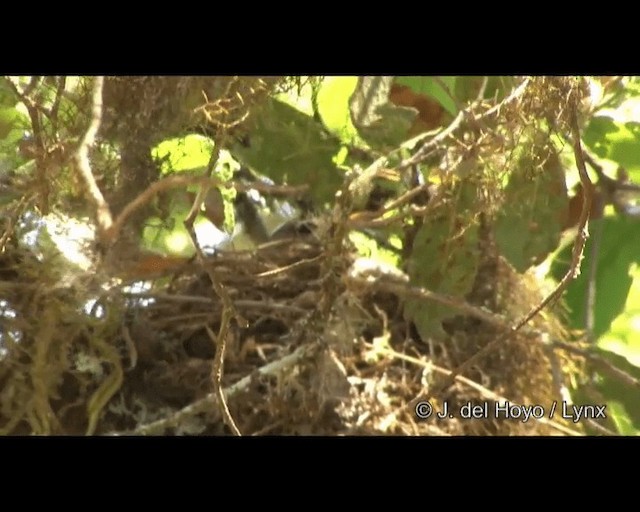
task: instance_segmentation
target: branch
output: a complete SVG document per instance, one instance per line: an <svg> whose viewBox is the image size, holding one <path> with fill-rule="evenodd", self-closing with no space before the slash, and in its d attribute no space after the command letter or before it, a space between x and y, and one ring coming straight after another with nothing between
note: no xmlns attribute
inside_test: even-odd
<svg viewBox="0 0 640 512"><path fill-rule="evenodd" d="M222 377L227 338L229 334L231 318L235 316L241 325L248 323L237 312L230 297L225 288L216 276L213 268L205 265L206 258L198 241L194 228L194 223L206 194L212 185L210 181L201 185L184 224L189 234L195 249L198 261L205 269L210 279L214 293L221 299L223 305L218 336L216 337L208 325L204 325L212 342L216 347L216 351L212 369L212 379L214 392L217 397L224 421L235 436L242 436L228 408L222 388ZM205 178L209 179L219 159L220 149L222 142L219 138L215 144L207 169Z"/></svg>
<svg viewBox="0 0 640 512"><path fill-rule="evenodd" d="M91 169L91 165L89 159L89 148L93 145L101 123L102 115L102 96L104 77L96 77L94 83L92 95L92 104L91 121L83 139L75 153L74 158L80 176L86 187L89 198L93 204L96 212L96 220L99 232L104 233L108 232L112 226L113 222L112 216L108 205L103 196L96 182Z"/></svg>
<svg viewBox="0 0 640 512"><path fill-rule="evenodd" d="M470 304L455 297L441 294L434 292L422 287L416 287L401 283L395 283L385 279L381 279L379 275L373 275L369 277L346 277L347 284L355 285L360 287L365 286L378 290L392 293L399 297L407 297L435 302L457 310L464 314L481 320L501 330L511 330L511 327L507 320L501 316L479 307ZM538 333L531 332L530 334L533 335Z"/></svg>

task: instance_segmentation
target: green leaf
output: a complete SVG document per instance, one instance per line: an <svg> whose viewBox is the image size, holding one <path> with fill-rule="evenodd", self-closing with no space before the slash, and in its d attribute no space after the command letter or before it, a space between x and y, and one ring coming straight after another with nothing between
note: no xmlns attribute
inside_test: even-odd
<svg viewBox="0 0 640 512"><path fill-rule="evenodd" d="M343 77L328 77L323 80L317 95L317 103L318 113L325 127L345 144L353 144L358 137L358 133L351 119L349 107L349 101L358 83L358 77L352 76L345 76Z"/></svg>
<svg viewBox="0 0 640 512"><path fill-rule="evenodd" d="M611 328L598 339L598 347L623 357L631 364L640 368L640 338L637 334L640 327L640 268L637 264L633 263L629 273L632 279L632 281L623 312L612 322Z"/></svg>
<svg viewBox="0 0 640 512"><path fill-rule="evenodd" d="M204 136L191 134L184 137L175 138L164 140L152 149L152 156L162 162L161 171L164 174L206 167L211 157L214 144L212 140Z"/></svg>
<svg viewBox="0 0 640 512"><path fill-rule="evenodd" d="M461 184L454 192L454 197L445 208L436 215L427 218L415 237L409 262L408 271L411 284L426 288L432 291L461 298L471 291L479 265L480 253L478 247L478 227L471 215L476 198L477 188L470 180ZM405 317L413 321L423 340L443 336L442 321L455 315L456 311L450 308L431 301L408 299L405 304Z"/></svg>
<svg viewBox="0 0 640 512"><path fill-rule="evenodd" d="M395 106L389 100L389 95L394 78L381 76L359 77L357 86L350 100L350 110L353 123L360 135L372 148L386 150L393 149L406 140L409 131L417 115L417 110L413 108Z"/></svg>
<svg viewBox="0 0 640 512"><path fill-rule="evenodd" d="M232 149L233 156L259 173L272 179L276 182L292 185L310 185L310 195L320 204L331 201L342 183L343 175L337 168L333 160L341 146L338 139L327 134L320 124L311 117L284 103L271 99L253 119L253 124L247 144L235 144Z"/></svg>
<svg viewBox="0 0 640 512"><path fill-rule="evenodd" d="M636 436L640 435L640 430L634 426L632 421L625 409L624 405L616 401L611 401L607 403L607 410L612 419L615 424L619 434L627 436Z"/></svg>
<svg viewBox="0 0 640 512"><path fill-rule="evenodd" d="M541 172L529 173L532 166L530 155L519 159L512 172L505 190L505 202L495 221L495 238L501 252L519 272L524 272L533 265L540 263L548 254L558 247L561 235L563 215L568 206L568 200L564 172L556 156L551 155Z"/></svg>
<svg viewBox="0 0 640 512"><path fill-rule="evenodd" d="M5 139L1 142L9 142L14 144L23 136L23 127L26 126L23 115L14 107L7 107L3 108L0 108L0 140Z"/></svg>
<svg viewBox="0 0 640 512"><path fill-rule="evenodd" d="M599 116L592 119L584 134L584 142L597 156L611 160L626 168L633 180L640 181L640 122L619 122L607 116Z"/></svg>
<svg viewBox="0 0 640 512"><path fill-rule="evenodd" d="M620 216L599 219L590 223L591 236L587 242L581 267L581 273L569 287L564 298L571 311L570 321L573 328L585 329L585 306L587 285L590 265L592 266L594 234L598 229L603 229L599 245L595 277L594 335L597 339L609 330L613 321L624 311L633 280L630 274L633 263L640 264L640 253L637 249L637 242L640 238L640 222L636 219ZM563 276L571 259L572 247L568 247L557 257L553 267L554 276L559 279Z"/></svg>
<svg viewBox="0 0 640 512"><path fill-rule="evenodd" d="M637 389L625 381L603 372L599 371L595 384L596 389L600 398L607 406L605 413L607 417L611 418L615 424L620 434L627 435L640 435L640 402ZM640 380L640 369L631 365L623 358L607 351L600 351L599 355L607 360L613 366L628 374L633 379ZM592 399L587 401L599 405L603 405Z"/></svg>
<svg viewBox="0 0 640 512"><path fill-rule="evenodd" d="M410 87L415 93L427 95L435 99L452 115L456 115L458 111L455 101L434 77L416 76L404 76L396 78L396 83ZM448 87L450 93L454 95L456 83L456 77L452 76L443 76L439 79Z"/></svg>

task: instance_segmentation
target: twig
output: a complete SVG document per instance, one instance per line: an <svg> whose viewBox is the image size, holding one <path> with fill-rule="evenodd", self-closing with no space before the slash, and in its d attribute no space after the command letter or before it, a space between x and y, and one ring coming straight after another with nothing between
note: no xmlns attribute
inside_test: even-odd
<svg viewBox="0 0 640 512"><path fill-rule="evenodd" d="M256 278L267 277L271 277L278 274L287 272L297 267L315 263L320 260L321 260L322 256L321 255L316 257L303 259L288 265L271 270L265 271L255 275Z"/></svg>
<svg viewBox="0 0 640 512"><path fill-rule="evenodd" d="M89 159L89 149L95 142L96 136L100 127L102 116L102 94L104 81L104 77L96 77L94 81L92 96L92 102L91 121L82 141L81 142L74 155L75 162L81 178L87 190L89 198L93 204L96 214L96 220L98 229L100 233L107 233L110 229L113 223L112 216L109 207L96 182L91 169L91 165Z"/></svg>
<svg viewBox="0 0 640 512"><path fill-rule="evenodd" d="M204 326L212 342L216 346L216 350L214 359L212 372L214 392L220 405L224 422L232 430L233 434L239 437L241 433L236 424L229 410L221 384L226 346L226 339L222 337L217 338L208 325ZM221 320L220 332L226 336L229 329L231 316L228 310L223 310Z"/></svg>
<svg viewBox="0 0 640 512"><path fill-rule="evenodd" d="M511 327L507 320L501 316L479 307L470 304L455 297L441 294L434 292L422 287L410 286L406 284L396 283L381 279L377 275L375 278L357 277L350 277L346 278L348 284L371 287L377 290L389 292L401 297L409 297L415 299L427 300L442 304L457 310L464 314L477 318L501 330L509 330Z"/></svg>
<svg viewBox="0 0 640 512"><path fill-rule="evenodd" d="M175 175L157 181L153 183L123 208L122 212L118 216L107 233L106 242L111 243L115 241L126 221L130 216L149 202L158 194L170 189L183 187L196 184L216 186L220 184L220 180L201 176Z"/></svg>
<svg viewBox="0 0 640 512"><path fill-rule="evenodd" d="M122 294L131 298L147 298L171 302L203 304L208 305L214 305L218 303L215 299L199 296L175 295L163 293L136 293L130 292ZM235 307L242 307L258 309L289 311L287 312L302 314L307 312L305 309L290 305L268 301L248 300L239 299L234 302Z"/></svg>
<svg viewBox="0 0 640 512"><path fill-rule="evenodd" d="M381 348L380 352L424 368L429 369L446 376L450 376L453 372L438 366L430 362L425 362L419 359L396 351L388 348ZM486 398L500 402L506 401L515 404L515 402L497 394L472 380L460 375L455 375L455 380L477 391ZM534 417L539 423L547 425L566 434L574 436L583 436L584 434L580 433L552 420L550 420L544 417ZM416 398L407 405L407 407L415 406Z"/></svg>
<svg viewBox="0 0 640 512"><path fill-rule="evenodd" d="M212 377L214 392L218 398L224 421L235 436L242 436L227 406L221 384L227 337L229 332L231 318L235 316L241 325L247 323L236 311L230 297L225 288L215 275L215 271L211 266L205 265L206 258L197 238L194 228L194 223L205 195L211 185L210 181L203 184L193 203L192 207L184 223L196 251L196 256L200 264L206 271L210 279L214 293L221 299L223 305L218 336L216 337L207 324L206 328L212 342L217 347L212 369ZM215 144L207 169L206 179L210 179L210 175L218 162L220 151L221 142L219 138Z"/></svg>
<svg viewBox="0 0 640 512"><path fill-rule="evenodd" d="M593 185L588 175L583 157L576 111L576 106L574 105L570 120L574 141L573 147L575 159L584 193L582 209L578 225L578 232L574 243L570 267L554 290L512 327L506 335L496 337L453 371L451 375L445 382L435 396L436 398L453 384L456 376L464 372L497 346L517 332L548 305L559 298L568 285L579 273L584 248L588 235L588 221L594 194Z"/></svg>
<svg viewBox="0 0 640 512"><path fill-rule="evenodd" d="M463 110L460 110L457 115L447 128L443 130L421 146L419 150L412 156L402 161L397 167L399 171L406 169L423 161L431 151L444 141L456 131L458 130L466 116L467 109Z"/></svg>

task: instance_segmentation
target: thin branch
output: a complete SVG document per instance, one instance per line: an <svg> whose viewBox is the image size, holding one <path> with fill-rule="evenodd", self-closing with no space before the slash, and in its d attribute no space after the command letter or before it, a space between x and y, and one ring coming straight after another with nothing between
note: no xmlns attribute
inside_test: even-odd
<svg viewBox="0 0 640 512"><path fill-rule="evenodd" d="M175 295L164 293L140 293L128 292L123 294L124 296L137 299L140 298L144 299L146 298L170 302L198 304L213 305L219 304L219 301L207 297L182 295ZM269 310L275 310L286 311L292 313L302 314L308 312L305 309L291 305L269 301L247 300L240 299L235 301L234 305L238 307Z"/></svg>
<svg viewBox="0 0 640 512"><path fill-rule="evenodd" d="M198 214L206 193L212 185L210 181L202 184L184 224L189 234L195 249L198 262L206 271L210 279L214 293L219 297L223 304L219 330L217 338L209 327L205 326L210 337L217 349L212 368L212 377L214 392L218 398L223 418L227 425L236 436L242 436L228 408L222 388L222 377L227 338L230 334L230 318L235 317L242 326L248 323L237 312L227 291L215 274L215 270L210 266L206 265L206 257L198 241L194 228L194 222ZM206 178L210 180L210 176L215 168L219 159L221 143L220 137L215 144L207 169L207 174Z"/></svg>
<svg viewBox="0 0 640 512"><path fill-rule="evenodd" d="M105 242L111 243L115 241L119 235L127 219L137 211L149 202L158 194L170 189L184 187L196 184L216 186L220 184L220 180L216 178L210 178L202 176L184 175L174 175L157 181L153 183L125 206L108 231Z"/></svg>
<svg viewBox="0 0 640 512"><path fill-rule="evenodd" d="M218 339L208 325L204 326L212 342L216 346L216 350L214 359L212 372L214 392L220 405L221 410L224 422L230 428L234 435L240 437L241 433L236 424L229 410L221 383L226 347L226 339L223 337ZM226 336L229 329L231 315L229 314L228 310L224 310L222 314L220 332Z"/></svg>
<svg viewBox="0 0 640 512"><path fill-rule="evenodd" d="M378 276L364 277L350 277L345 278L347 283L355 287L369 287L380 291L384 291L395 294L399 297L407 297L435 302L457 310L464 314L481 320L501 330L512 330L509 322L503 317L487 310L470 304L458 298L442 294L437 293L422 287L417 287L402 283L397 283L382 279ZM538 334L531 331L531 335Z"/></svg>
<svg viewBox="0 0 640 512"><path fill-rule="evenodd" d="M95 142L96 136L100 127L102 116L102 94L104 81L104 77L96 77L94 81L92 96L92 102L91 121L83 139L75 153L74 157L79 174L87 190L89 198L93 204L96 214L96 220L99 232L104 233L108 232L113 223L112 216L109 207L96 182L91 169L91 165L89 159L89 149Z"/></svg>

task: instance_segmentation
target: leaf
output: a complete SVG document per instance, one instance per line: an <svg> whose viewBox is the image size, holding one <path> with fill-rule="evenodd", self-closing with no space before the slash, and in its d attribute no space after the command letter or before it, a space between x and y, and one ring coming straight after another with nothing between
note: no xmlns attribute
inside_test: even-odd
<svg viewBox="0 0 640 512"><path fill-rule="evenodd" d="M640 327L640 269L636 263L633 263L629 273L632 279L632 281L623 312L612 322L610 329L599 338L597 344L600 348L616 354L624 358L631 364L640 368L640 338L637 334Z"/></svg>
<svg viewBox="0 0 640 512"><path fill-rule="evenodd" d="M407 138L417 114L416 109L412 108L395 106L389 101L389 97L394 77L376 76L360 77L356 88L350 100L350 110L353 123L360 135L372 148L386 150L395 148Z"/></svg>
<svg viewBox="0 0 640 512"><path fill-rule="evenodd" d="M318 113L325 127L345 144L353 144L358 137L358 133L351 119L349 105L349 101L358 83L358 77L343 76L345 77L328 77L323 80L317 95L317 103Z"/></svg>
<svg viewBox="0 0 640 512"><path fill-rule="evenodd" d="M596 388L601 398L607 406L605 412L607 417L611 417L617 428L619 433L623 435L638 435L640 431L640 403L638 396L637 388L631 387L628 383L603 372L599 372L596 381ZM601 351L599 355L605 358L615 367L627 373L630 377L640 380L640 369L631 365L623 358L607 351ZM604 405L598 403L594 405Z"/></svg>
<svg viewBox="0 0 640 512"><path fill-rule="evenodd" d="M458 109L455 102L448 92L444 90L438 81L433 77L415 76L396 77L395 84L404 85L408 87L417 95L423 98L428 97L435 99L446 111L453 115L457 115ZM451 93L455 92L456 77L452 76L444 76L439 78L448 88ZM413 106L417 108L422 115L423 111L414 103Z"/></svg>
<svg viewBox="0 0 640 512"><path fill-rule="evenodd" d="M636 219L622 216L618 217L606 217L590 223L590 237L587 242L581 267L581 273L569 287L565 296L566 302L572 312L570 319L572 327L583 330L585 326L585 307L587 283L589 276L589 269L592 264L594 235L597 230L603 229L599 245L595 277L594 336L598 338L608 331L612 323L624 310L633 280L630 274L633 263L640 264L640 254L637 249L637 242L640 238L640 222ZM567 247L557 258L553 266L554 275L558 280L564 275L571 257L571 247Z"/></svg>
<svg viewBox="0 0 640 512"><path fill-rule="evenodd" d="M253 119L250 135L245 143L236 143L232 149L233 156L257 172L279 183L287 183L291 185L309 185L311 196L320 204L331 201L342 183L343 175L337 168L333 160L340 148L340 141L326 133L320 124L311 117L280 101L271 98Z"/></svg>
<svg viewBox="0 0 640 512"><path fill-rule="evenodd" d="M624 405L617 401L611 401L607 403L607 409L611 418L615 424L619 434L627 436L636 436L640 435L640 429L635 428L631 419L625 409Z"/></svg>
<svg viewBox="0 0 640 512"><path fill-rule="evenodd" d="M454 192L456 196L440 214L428 217L416 235L411 253L408 270L411 285L423 287L435 292L461 298L471 291L479 265L478 228L471 215L476 198L476 186L469 180L459 185ZM455 315L455 311L450 308L431 301L408 299L405 304L404 312L406 318L414 322L419 333L423 340L444 335L442 321Z"/></svg>
<svg viewBox="0 0 640 512"><path fill-rule="evenodd" d="M519 272L524 272L533 265L540 263L548 254L557 248L560 241L562 227L568 206L568 199L564 171L556 155L551 153L542 171L533 177L529 171L532 167L530 154L519 159L512 172L504 192L505 202L494 223L496 241L501 252Z"/></svg>
<svg viewBox="0 0 640 512"><path fill-rule="evenodd" d="M214 145L212 140L204 136L192 135L164 140L152 149L152 156L162 162L161 169L162 173L164 174L206 167L210 159Z"/></svg>
<svg viewBox="0 0 640 512"><path fill-rule="evenodd" d="M640 181L640 123L634 122L619 122L608 116L597 116L592 119L584 134L584 142L596 155L616 162L628 170L633 181Z"/></svg>

